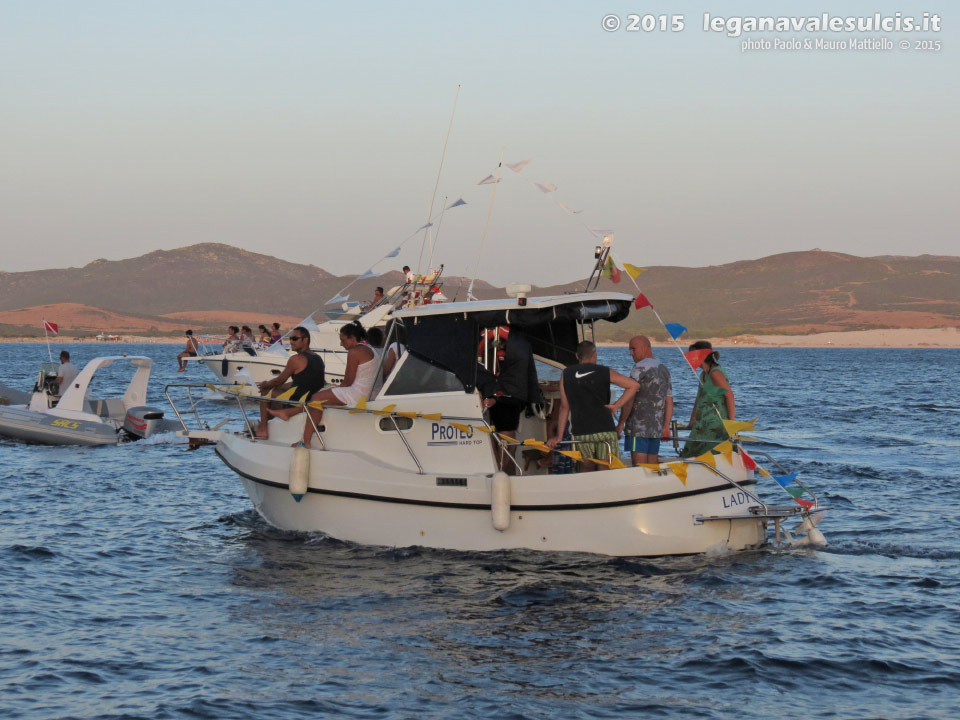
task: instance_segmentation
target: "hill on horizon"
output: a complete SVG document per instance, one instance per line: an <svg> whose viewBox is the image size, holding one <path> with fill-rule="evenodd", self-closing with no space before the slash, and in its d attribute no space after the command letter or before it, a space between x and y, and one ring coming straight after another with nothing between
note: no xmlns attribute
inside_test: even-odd
<svg viewBox="0 0 960 720"><path fill-rule="evenodd" d="M960 256L886 256L867 258L814 249L701 268L650 266L636 281L664 321L684 323L692 336L723 336L772 333L795 334L863 329L948 327L960 325ZM225 322L251 322L248 318L302 318L315 311L357 276L335 276L313 265L301 265L222 244L206 243L169 251L157 251L121 261L96 260L83 267L0 274L0 334L34 334L40 323L31 313L42 307L69 303L76 314L81 306L112 315L88 320L87 327L113 321L133 331L188 325L219 332ZM665 333L649 309L643 309L617 325L603 328L603 339L624 339L640 331L664 338ZM349 290L352 299L367 299L377 284L388 288L403 281L400 270L355 282ZM478 280L473 289L479 298L505 297L504 290ZM583 281L535 289L533 294L553 294L582 289ZM445 294L464 298L466 283L463 279L446 277ZM604 279L599 287L633 294L637 292L625 272L619 285Z"/></svg>

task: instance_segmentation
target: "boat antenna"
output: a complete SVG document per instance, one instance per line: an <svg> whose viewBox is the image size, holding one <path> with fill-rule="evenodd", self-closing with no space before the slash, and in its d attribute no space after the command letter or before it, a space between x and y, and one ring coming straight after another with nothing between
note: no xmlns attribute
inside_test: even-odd
<svg viewBox="0 0 960 720"><path fill-rule="evenodd" d="M424 229L424 238L421 245L420 255L418 259L416 274L414 284L410 294L413 298L417 283L417 279L421 273L422 259L426 243L431 236L430 229L432 224L431 220L437 192L447 149L447 147L453 124L461 85L458 84L447 132L444 143L437 175L425 226ZM433 254L433 241L430 240L431 249L430 254L431 262Z"/></svg>
<svg viewBox="0 0 960 720"><path fill-rule="evenodd" d="M496 177L494 184L484 228L479 248L474 272L467 290L467 300L470 301L474 300L473 291L474 284L479 270L479 266L485 240L487 235L490 219L494 205L497 188L499 184L505 147L502 147L500 158L498 162Z"/></svg>

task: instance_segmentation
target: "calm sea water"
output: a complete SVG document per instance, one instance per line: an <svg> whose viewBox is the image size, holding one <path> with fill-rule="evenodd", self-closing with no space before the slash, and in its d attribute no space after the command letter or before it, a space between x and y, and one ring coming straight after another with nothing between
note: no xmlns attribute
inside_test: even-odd
<svg viewBox="0 0 960 720"><path fill-rule="evenodd" d="M718 557L631 559L525 552L473 553L357 546L314 535L275 531L256 516L237 479L208 449L190 453L172 441L86 449L0 444L0 718L210 718L389 717L945 718L960 718L960 455L959 350L737 349L723 352L742 418L758 416L766 449L801 475L834 508L820 525L831 545L824 549L775 550ZM152 400L162 403L162 383L184 378L175 373L174 346L72 345L78 364L105 350L144 353L157 359ZM46 350L41 344L1 344L0 381L26 390ZM695 382L675 350L659 349L673 371L679 418L688 415ZM602 349L601 361L627 370L626 350ZM196 367L187 378L207 379Z"/></svg>

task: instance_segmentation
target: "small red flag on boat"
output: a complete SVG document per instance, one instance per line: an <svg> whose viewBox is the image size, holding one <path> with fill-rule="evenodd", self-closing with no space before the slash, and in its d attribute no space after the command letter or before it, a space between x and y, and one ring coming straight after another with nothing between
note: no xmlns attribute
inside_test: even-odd
<svg viewBox="0 0 960 720"><path fill-rule="evenodd" d="M43 320L43 327L46 332L49 332L55 335L58 334L58 326L56 323L52 323L45 320Z"/></svg>
<svg viewBox="0 0 960 720"><path fill-rule="evenodd" d="M640 309L644 307L652 307L651 303L648 300L643 293L639 293L637 297L634 304L636 309Z"/></svg>
<svg viewBox="0 0 960 720"><path fill-rule="evenodd" d="M740 448L740 453L743 463L745 469L750 470L754 470L757 468L757 464L753 458L742 448Z"/></svg>
<svg viewBox="0 0 960 720"><path fill-rule="evenodd" d="M814 502L798 498L793 498L796 502L804 507L808 508L812 508L815 504Z"/></svg>
<svg viewBox="0 0 960 720"><path fill-rule="evenodd" d="M713 348L696 350L683 353L685 358L693 370L698 369L702 364L705 358L713 352Z"/></svg>

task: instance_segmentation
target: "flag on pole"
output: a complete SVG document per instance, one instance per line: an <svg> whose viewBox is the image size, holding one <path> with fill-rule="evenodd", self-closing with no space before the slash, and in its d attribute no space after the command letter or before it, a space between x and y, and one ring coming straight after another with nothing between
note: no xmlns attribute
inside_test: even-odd
<svg viewBox="0 0 960 720"><path fill-rule="evenodd" d="M665 327L670 335L675 340L682 334L688 331L688 328L680 324L676 323L666 323Z"/></svg>
<svg viewBox="0 0 960 720"><path fill-rule="evenodd" d="M652 307L652 305L643 293L639 293L634 303L636 309L641 309L644 307Z"/></svg>
<svg viewBox="0 0 960 720"><path fill-rule="evenodd" d="M43 320L43 327L45 331L56 335L58 334L58 326L56 323L52 323L45 320Z"/></svg>
<svg viewBox="0 0 960 720"><path fill-rule="evenodd" d="M644 273L644 268L639 267L628 263L623 263L623 267L630 276L634 281L643 271Z"/></svg>

